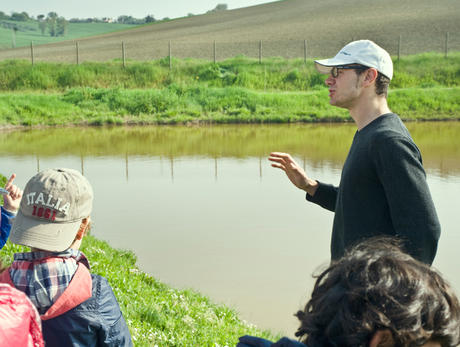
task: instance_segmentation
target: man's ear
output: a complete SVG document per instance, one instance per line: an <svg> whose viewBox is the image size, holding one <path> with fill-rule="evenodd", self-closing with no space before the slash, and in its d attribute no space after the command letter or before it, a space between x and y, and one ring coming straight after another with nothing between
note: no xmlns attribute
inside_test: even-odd
<svg viewBox="0 0 460 347"><path fill-rule="evenodd" d="M393 336L390 330L389 329L385 329L383 330L377 330L374 334L369 344L369 347L393 347L394 345L394 341Z"/></svg>
<svg viewBox="0 0 460 347"><path fill-rule="evenodd" d="M367 85L370 85L375 82L378 76L378 71L374 68L370 68L365 71L365 77L363 82Z"/></svg>

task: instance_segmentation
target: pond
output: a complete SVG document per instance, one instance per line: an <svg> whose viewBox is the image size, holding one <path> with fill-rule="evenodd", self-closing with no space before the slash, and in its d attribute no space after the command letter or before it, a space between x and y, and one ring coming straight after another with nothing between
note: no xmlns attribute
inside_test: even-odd
<svg viewBox="0 0 460 347"><path fill-rule="evenodd" d="M18 184L23 187L28 179L39 170L50 167L70 167L83 172L94 186L93 235L108 241L114 247L133 250L137 255L140 269L177 288L193 288L221 303L225 303L239 311L242 318L260 327L278 331L292 337L298 325L294 313L304 305L310 294L314 281L311 275L327 265L333 214L305 201L305 195L290 184L282 171L270 167L267 157L271 151L291 152L312 177L327 182L338 184L342 165L355 132L354 124L317 125L243 125L196 127L125 127L103 128L61 128L7 131L0 132L0 148L1 172L6 175L16 171ZM445 123L407 123L408 127L422 152L429 184L442 226L442 235L434 266L443 273L459 293L460 283L458 252L460 245L459 225L460 167L460 122Z"/></svg>

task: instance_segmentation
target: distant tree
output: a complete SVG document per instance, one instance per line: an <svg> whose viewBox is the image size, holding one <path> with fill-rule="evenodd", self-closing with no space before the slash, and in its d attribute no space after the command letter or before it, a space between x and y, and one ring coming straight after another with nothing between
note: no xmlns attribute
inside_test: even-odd
<svg viewBox="0 0 460 347"><path fill-rule="evenodd" d="M10 18L8 15L7 15L2 11L0 11L0 20L6 20Z"/></svg>
<svg viewBox="0 0 460 347"><path fill-rule="evenodd" d="M48 29L50 34L50 36L54 37L57 36L57 20L58 16L56 12L49 12L46 20L47 22Z"/></svg>
<svg viewBox="0 0 460 347"><path fill-rule="evenodd" d="M58 16L56 12L49 12L47 16L49 18L53 18L57 19Z"/></svg>
<svg viewBox="0 0 460 347"><path fill-rule="evenodd" d="M147 15L144 19L145 23L149 23L157 21L156 20L153 15Z"/></svg>
<svg viewBox="0 0 460 347"><path fill-rule="evenodd" d="M122 15L118 17L117 22L122 24L126 24L134 18L132 16Z"/></svg>
<svg viewBox="0 0 460 347"><path fill-rule="evenodd" d="M145 19L138 19L131 16L123 15L118 17L117 22L123 24L133 24L137 25L146 23L145 22Z"/></svg>
<svg viewBox="0 0 460 347"><path fill-rule="evenodd" d="M190 17L194 16L194 14L192 13L188 13L187 16Z"/></svg>
<svg viewBox="0 0 460 347"><path fill-rule="evenodd" d="M222 11L224 11L228 9L228 5L223 3L222 4L218 4L214 9L207 12L208 13Z"/></svg>
<svg viewBox="0 0 460 347"><path fill-rule="evenodd" d="M52 35L52 37L56 36L56 19L52 18L48 18L47 21L48 30L51 37Z"/></svg>
<svg viewBox="0 0 460 347"><path fill-rule="evenodd" d="M37 20L39 21L43 21L45 19L45 15L41 14L39 15L37 15Z"/></svg>
<svg viewBox="0 0 460 347"><path fill-rule="evenodd" d="M16 34L18 30L18 28L15 24L12 29L13 34L12 39L12 48L15 48L16 46Z"/></svg>
<svg viewBox="0 0 460 347"><path fill-rule="evenodd" d="M43 17L40 21L39 19L38 25L40 30L43 36L44 35L45 35L47 24L47 22L43 20Z"/></svg>
<svg viewBox="0 0 460 347"><path fill-rule="evenodd" d="M226 4L218 4L214 10L217 11L223 11L228 9L228 5Z"/></svg>
<svg viewBox="0 0 460 347"><path fill-rule="evenodd" d="M20 13L16 12L13 12L10 18L14 21L27 21L29 18L28 14L25 12Z"/></svg>
<svg viewBox="0 0 460 347"><path fill-rule="evenodd" d="M57 19L56 26L56 36L65 36L67 33L68 22L67 21L64 17L60 17Z"/></svg>

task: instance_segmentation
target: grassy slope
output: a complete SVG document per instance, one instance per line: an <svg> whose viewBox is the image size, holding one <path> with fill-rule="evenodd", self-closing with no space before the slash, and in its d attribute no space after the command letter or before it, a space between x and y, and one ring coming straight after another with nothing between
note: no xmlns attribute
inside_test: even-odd
<svg viewBox="0 0 460 347"><path fill-rule="evenodd" d="M272 339L278 337L267 331L262 331L251 324L240 319L234 310L226 306L213 303L210 299L192 290L177 290L166 285L139 270L136 265L136 256L131 252L111 248L108 243L98 239L88 234L84 239L81 249L90 261L93 272L106 277L111 285L120 305L121 309L130 329L135 346L151 346L155 345L167 347L180 346L235 346L239 336L249 334ZM11 264L14 252L26 252L28 248L7 243L0 253L0 259L4 265ZM6 178L0 174L0 185L4 186ZM4 203L0 195L0 204Z"/></svg>
<svg viewBox="0 0 460 347"><path fill-rule="evenodd" d="M9 23L18 27L15 37L16 43L16 47L20 47L29 46L32 41L36 45L54 43L67 40L74 40L84 37L98 35L128 29L135 27L134 25L121 24L117 23L69 23L66 36L51 37L47 30L44 36L42 35L37 21L18 22L18 21L3 20L2 22ZM12 48L12 30L4 27L0 26L0 49L7 49Z"/></svg>
<svg viewBox="0 0 460 347"><path fill-rule="evenodd" d="M56 125L79 124L99 125L108 124L154 124L201 123L277 123L300 122L335 122L348 120L348 115L346 111L328 106L327 91L308 93L273 94L259 93L238 88L214 89L201 87L182 92L180 88L174 86L165 90L157 91L106 89L75 89L64 95L0 95L0 125ZM405 120L458 120L460 116L460 87L446 89L428 88L416 88L393 91L390 95L390 107Z"/></svg>
<svg viewBox="0 0 460 347"><path fill-rule="evenodd" d="M381 2L362 0L349 0L345 6L342 0L285 0L247 8L208 14L147 25L127 31L81 39L82 60L104 61L120 57L120 44L123 40L127 45L127 57L138 60L146 60L168 56L168 40L173 42L172 55L179 57L191 57L212 60L212 42L216 40L218 59L224 59L241 54L254 57L258 57L258 40L264 40L263 56L304 57L303 41L308 40L308 57L328 56L336 53L341 46L352 39L369 38L384 46L391 54L396 55L398 48L398 37L402 35L401 47L403 55L431 51L443 52L446 31L450 33L450 50L460 50L460 2L451 0L419 0L415 3L411 0L388 0ZM44 61L53 60L71 62L75 61L75 50L68 49L68 43L60 43L37 49L37 59ZM31 56L26 48L0 52L0 59Z"/></svg>
<svg viewBox="0 0 460 347"><path fill-rule="evenodd" d="M203 122L234 123L339 121L348 120L347 111L329 106L323 75L317 73L311 60L306 64L301 60L270 59L261 64L254 60L242 58L236 58L216 64L194 60L174 60L175 68L170 72L168 63L163 60L143 63L130 62L127 68L123 69L119 62L102 63L86 63L79 66L64 64L42 63L32 66L26 62L10 61L0 63L0 90L17 92L5 92L0 94L0 125L38 125L152 123L168 124L172 123ZM405 119L421 120L460 119L460 53L453 53L448 59L439 54L425 54L405 57L396 63L395 74L389 98L390 107Z"/></svg>
<svg viewBox="0 0 460 347"><path fill-rule="evenodd" d="M235 311L225 306L212 303L209 299L192 290L177 290L166 285L139 270L136 265L136 256L131 252L113 249L105 242L88 235L84 239L81 249L89 259L93 272L107 278L113 289L129 327L136 346L150 346L155 345L168 347L179 346L234 346L239 336L250 334L275 339L275 335L258 329L254 326L240 319ZM18 246L8 242L0 253L0 258L5 265L11 263L14 252L29 251L26 247ZM5 177L0 174L0 186L4 185L6 181Z"/></svg>

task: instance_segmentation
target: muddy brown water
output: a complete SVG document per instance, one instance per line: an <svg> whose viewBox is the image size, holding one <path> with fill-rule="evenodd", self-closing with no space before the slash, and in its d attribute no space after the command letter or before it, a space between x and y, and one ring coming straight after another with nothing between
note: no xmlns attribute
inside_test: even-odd
<svg viewBox="0 0 460 347"><path fill-rule="evenodd" d="M82 171L93 185L95 192L93 235L110 242L113 247L130 249L135 252L141 269L176 288L193 288L210 297L216 302L225 303L239 311L242 318L262 328L267 328L293 337L298 322L292 315L305 304L314 283L311 274L324 267L328 262L332 213L306 202L303 193L292 186L281 171L271 168L267 156L272 150L291 152L311 176L327 182L338 183L343 162L355 131L353 124L334 125L295 125L184 127L67 128L8 131L0 132L0 150L1 172L6 175L16 171L18 184L24 186L28 178L39 170L50 167L69 167ZM434 266L443 273L459 294L460 282L458 251L460 244L460 203L460 122L447 123L408 123L409 128L422 153L429 183L442 226L442 236Z"/></svg>

